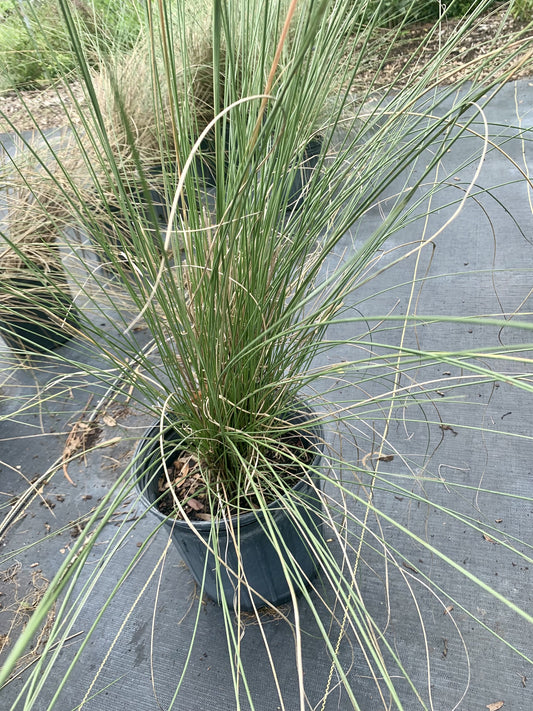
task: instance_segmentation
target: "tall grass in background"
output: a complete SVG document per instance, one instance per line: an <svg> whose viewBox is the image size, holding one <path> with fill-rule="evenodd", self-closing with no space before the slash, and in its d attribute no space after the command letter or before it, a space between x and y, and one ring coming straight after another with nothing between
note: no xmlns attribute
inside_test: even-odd
<svg viewBox="0 0 533 711"><path fill-rule="evenodd" d="M66 28L62 20L58 0L41 0L37 2L6 0L0 6L0 91L34 88L46 86L58 78L67 78L76 69L77 63ZM133 0L80 0L71 5L92 64L114 52L130 48L135 44L141 26L139 14L142 10L141 5Z"/></svg>

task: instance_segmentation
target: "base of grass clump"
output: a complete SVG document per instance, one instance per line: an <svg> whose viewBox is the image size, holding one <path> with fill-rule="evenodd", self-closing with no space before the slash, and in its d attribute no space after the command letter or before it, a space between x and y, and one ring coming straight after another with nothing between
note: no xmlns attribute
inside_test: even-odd
<svg viewBox="0 0 533 711"><path fill-rule="evenodd" d="M170 457L166 473L161 463L158 437L159 425L150 429L138 445L135 455L137 483L142 503L167 525L199 589L217 603L233 608L248 611L268 605L277 606L286 602L311 584L318 567L318 552L323 542L321 530L322 504L317 468L321 457L322 428L316 424L309 426L309 413L294 413L291 417L296 427L305 423L305 430L285 433L278 447L272 444L269 453L272 481L270 490L264 474L255 483L257 490L255 495L242 496L242 500L225 503L218 498L218 511L209 512L209 502L216 498L216 486L209 488L196 458L181 451ZM170 430L170 441L177 433ZM177 497L183 500L176 506Z"/></svg>

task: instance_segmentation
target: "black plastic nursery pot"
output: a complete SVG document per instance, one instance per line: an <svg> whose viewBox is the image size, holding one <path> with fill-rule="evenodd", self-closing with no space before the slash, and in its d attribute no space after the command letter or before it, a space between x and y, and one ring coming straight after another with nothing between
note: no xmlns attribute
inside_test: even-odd
<svg viewBox="0 0 533 711"><path fill-rule="evenodd" d="M126 187L127 199L149 218L151 205L161 229L166 228L170 214L171 205L166 196L163 177L165 172L172 175L177 175L177 166L173 163L169 163L164 170L163 164L157 164L145 169L145 177L147 182L146 191L141 184ZM194 168L206 189L215 186L215 155L208 151L204 157L203 153L194 163ZM127 235L128 227L122 215L122 210L118 204L108 203L106 208L116 221L121 236L114 235L115 246L120 246ZM181 210L186 205L188 200L184 197L179 200L178 206ZM114 231L111 221L106 227L111 235Z"/></svg>
<svg viewBox="0 0 533 711"><path fill-rule="evenodd" d="M66 281L54 279L53 284L44 274L42 280L32 276L19 277L5 281L1 288L6 300L0 308L0 334L2 338L11 349L28 353L41 353L53 350L71 340L73 334L71 329L79 327L79 314L67 289Z"/></svg>
<svg viewBox="0 0 533 711"><path fill-rule="evenodd" d="M323 143L323 139L320 135L308 142L305 148L302 161L298 166L298 169L290 189L287 210L288 213L292 213L298 210L302 205L305 198L307 187L317 166Z"/></svg>
<svg viewBox="0 0 533 711"><path fill-rule="evenodd" d="M161 231L167 228L171 206L166 198L163 183L163 165L156 165L146 169L147 194L140 185L128 188L128 198L148 219L150 212L148 197ZM307 144L290 188L286 214L292 214L300 208L305 198L307 187L316 168L323 143L322 137L318 136ZM132 247L128 224L119 205L109 202L105 208L110 217L101 224L111 247L126 254ZM201 152L197 155L192 168L199 178L205 190L216 189L216 163L214 142L206 137L200 146ZM177 203L180 210L189 203L186 195ZM168 172L177 174L176 165L171 164L167 168ZM157 230L153 237L157 245L161 237ZM225 150L229 154L229 144Z"/></svg>
<svg viewBox="0 0 533 711"><path fill-rule="evenodd" d="M128 217L118 200L102 203L99 209L101 237L97 237L90 229L88 236L105 273L112 277L115 272L115 260L128 270L131 266L128 261L135 256L135 243L131 236L131 228ZM140 184L126 187L126 201L135 207L138 214L144 218L146 232L150 236L157 250L163 251L163 233L167 229L171 206L166 196L163 181L163 167L159 164L146 169L145 176L147 181L146 192ZM180 210L188 203L184 197L179 202ZM176 171L171 164L167 171ZM156 223L150 218L155 215Z"/></svg>
<svg viewBox="0 0 533 711"><path fill-rule="evenodd" d="M227 520L213 522L208 520L183 520L165 516L154 504L161 495L158 490L158 482L164 471L160 459L159 425L149 428L139 443L135 453L137 484L143 503L167 526L195 581L208 597L220 605L224 599L230 608L248 611L270 604L276 606L291 600L291 585L298 595L307 586L317 573L317 560L310 541L321 536L321 517L320 480L313 473L320 461L323 441L321 425L313 423L312 427L307 426L301 433L307 451L313 451L314 457L306 476L301 476L285 501L276 500L269 504L267 511L253 510ZM294 424L296 430L313 415L309 410L301 408L288 416L287 421ZM173 441L180 436L175 432L165 433L165 446ZM167 467L180 455L175 452L166 459ZM208 546L216 548L218 561ZM273 531L277 545L272 544Z"/></svg>

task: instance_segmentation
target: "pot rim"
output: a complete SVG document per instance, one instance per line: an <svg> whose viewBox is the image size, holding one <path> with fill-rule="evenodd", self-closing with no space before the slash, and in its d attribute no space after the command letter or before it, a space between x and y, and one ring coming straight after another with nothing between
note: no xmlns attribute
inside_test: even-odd
<svg viewBox="0 0 533 711"><path fill-rule="evenodd" d="M160 520L169 525L189 529L193 527L199 531L209 531L215 524L220 531L228 530L228 523L239 522L239 528L255 523L263 515L264 507L256 510L248 510L244 513L233 515L230 519L212 520L179 519L162 513L146 493L148 485L160 473L157 469L150 480L145 470L146 461L150 459L155 445L146 451L142 459L138 459L141 452L146 446L147 441L152 438L160 428L159 422L147 428L136 446L133 457L134 461L133 472L136 479L136 487L139 493L140 499L147 508L156 515ZM312 445L315 449L315 457L308 467L313 467L317 465L322 456L324 446L323 435L323 424L318 420L308 431L313 438ZM311 484L301 478L292 488L296 492L300 491ZM265 507L273 512L279 505L279 499L275 499ZM312 410L304 405L302 409L293 411L299 414L312 414ZM321 488L319 476L312 477L316 484L317 488Z"/></svg>

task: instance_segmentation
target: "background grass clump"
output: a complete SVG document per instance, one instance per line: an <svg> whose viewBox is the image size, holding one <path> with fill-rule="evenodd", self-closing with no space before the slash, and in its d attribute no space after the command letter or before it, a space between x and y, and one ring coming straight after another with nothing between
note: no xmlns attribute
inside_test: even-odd
<svg viewBox="0 0 533 711"><path fill-rule="evenodd" d="M530 21L533 17L533 0L515 0L515 3L513 4L512 11L516 19L523 21Z"/></svg>
<svg viewBox="0 0 533 711"><path fill-rule="evenodd" d="M0 0L0 91L33 88L38 88L49 83L59 76L65 76L74 70L76 63L57 0L45 0L35 3L24 0ZM89 51L95 66L104 57L133 46L139 34L140 24L139 12L141 6L133 0L77 0L73 4L75 11L75 19L80 28L80 34Z"/></svg>
<svg viewBox="0 0 533 711"><path fill-rule="evenodd" d="M448 18L464 16L478 4L478 0L452 0L446 3L441 0L427 0L423 2L419 0L369 0L367 7L367 13L368 17L379 15L381 23L385 26L392 27L402 24L410 24L426 22L433 22L443 15ZM532 0L521 0L525 4L532 5ZM499 0L495 0L490 5L497 5Z"/></svg>
<svg viewBox="0 0 533 711"><path fill-rule="evenodd" d="M75 70L76 62L59 7L59 0L0 0L0 92L46 86L58 77L65 77ZM139 36L145 4L134 0L72 0L73 16L79 27L79 34L85 44L94 65L98 66L104 58L131 49ZM441 0L355 0L358 15L371 25L378 18L377 24L382 27L393 27L434 21L441 17L451 18L464 16L476 8L479 0L451 0L445 3ZM526 21L531 18L533 11L533 0L516 0L511 7L516 20ZM494 0L486 6L492 8L502 4L502 0Z"/></svg>

